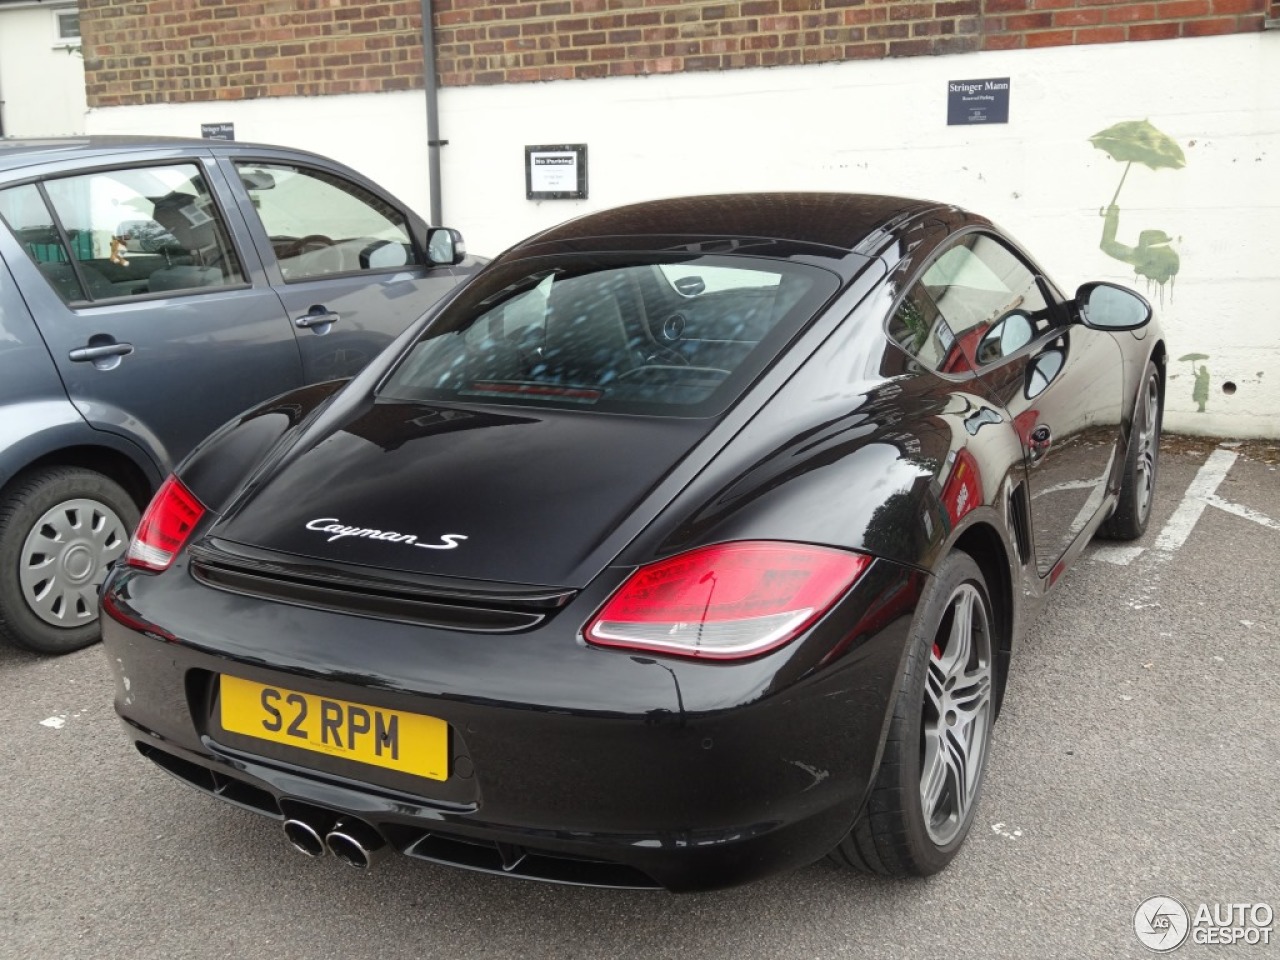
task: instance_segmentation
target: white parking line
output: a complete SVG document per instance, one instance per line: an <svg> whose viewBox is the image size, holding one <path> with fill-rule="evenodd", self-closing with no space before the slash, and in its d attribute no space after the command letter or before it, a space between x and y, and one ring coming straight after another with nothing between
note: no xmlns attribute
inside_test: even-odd
<svg viewBox="0 0 1280 960"><path fill-rule="evenodd" d="M1153 546L1156 559L1166 559L1184 544L1207 506L1212 505L1257 522L1280 529L1280 525L1264 515L1216 497L1216 491L1238 458L1238 453L1219 447L1211 454L1192 480L1179 504L1162 529ZM1090 555L1092 559L1118 565L1127 565L1145 552L1145 548L1132 546L1102 546L1094 549Z"/></svg>
<svg viewBox="0 0 1280 960"><path fill-rule="evenodd" d="M1155 542L1153 549L1165 553L1172 553L1183 545L1208 504L1206 498L1212 496L1238 458L1236 452L1219 448L1212 453L1193 479L1177 509L1167 522Z"/></svg>
<svg viewBox="0 0 1280 960"><path fill-rule="evenodd" d="M1089 554L1091 559L1118 565L1127 565L1145 552L1145 548L1136 546L1101 545L1093 548Z"/></svg>
<svg viewBox="0 0 1280 960"><path fill-rule="evenodd" d="M1215 495L1211 495L1205 498L1207 504L1232 514L1252 521L1270 529L1280 531L1280 523L1268 516L1251 508L1225 500Z"/></svg>

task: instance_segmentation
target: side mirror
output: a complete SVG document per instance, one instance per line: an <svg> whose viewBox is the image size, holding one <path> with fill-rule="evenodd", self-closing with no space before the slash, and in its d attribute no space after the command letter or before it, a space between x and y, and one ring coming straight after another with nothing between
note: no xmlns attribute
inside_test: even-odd
<svg viewBox="0 0 1280 960"><path fill-rule="evenodd" d="M1035 329L1030 315L1021 310L1013 310L986 331L979 342L976 351L976 357L978 364L983 366L1011 355L1034 339Z"/></svg>
<svg viewBox="0 0 1280 960"><path fill-rule="evenodd" d="M436 266L446 266L460 264L466 257L465 241L459 231L443 226L429 229L427 236L427 253L430 264Z"/></svg>
<svg viewBox="0 0 1280 960"><path fill-rule="evenodd" d="M1110 331L1126 331L1141 328L1151 320L1154 311L1147 300L1128 288L1105 282L1091 282L1082 285L1077 291L1075 301L1081 320L1086 327Z"/></svg>
<svg viewBox="0 0 1280 960"><path fill-rule="evenodd" d="M359 253L359 261L361 269L388 269L406 266L412 262L412 256L407 244L382 240L378 240L370 244Z"/></svg>

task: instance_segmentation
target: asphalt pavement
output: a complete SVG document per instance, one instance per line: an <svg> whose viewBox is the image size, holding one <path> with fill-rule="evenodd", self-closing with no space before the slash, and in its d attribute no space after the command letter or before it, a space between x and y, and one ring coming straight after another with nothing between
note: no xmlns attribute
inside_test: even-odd
<svg viewBox="0 0 1280 960"><path fill-rule="evenodd" d="M47 660L0 646L0 956L3 960L285 958L554 958L558 960L881 957L926 958L1111 958L1155 956L1134 935L1134 912L1148 896L1169 895L1188 907L1265 903L1280 912L1280 550L1280 470L1270 448L1175 442L1163 457L1156 513L1138 550L1093 546L1067 574L1015 659L977 819L965 850L941 876L922 881L881 882L822 864L727 892L683 896L571 888L493 877L392 857L363 874L327 859L310 861L286 847L279 825L200 795L163 774L128 746L111 707L112 687L100 648ZM1188 941L1169 957L1280 957L1280 945L1203 945Z"/></svg>

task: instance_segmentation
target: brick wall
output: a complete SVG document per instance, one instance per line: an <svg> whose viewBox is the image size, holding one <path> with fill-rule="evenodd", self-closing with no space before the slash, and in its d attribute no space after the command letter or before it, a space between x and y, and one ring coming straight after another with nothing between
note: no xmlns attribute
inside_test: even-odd
<svg viewBox="0 0 1280 960"><path fill-rule="evenodd" d="M674 0L435 0L438 70L444 85L490 84L666 73L1216 35L1261 30L1265 15L1279 16L1280 0L751 0L696 2ZM420 3L349 0L195 0L79 0L89 106L385 91L421 88Z"/></svg>
<svg viewBox="0 0 1280 960"><path fill-rule="evenodd" d="M437 0L438 68L444 84L460 85L724 69L1077 44L1203 36L1261 29L1266 0L936 0L752 0L682 3L675 0Z"/></svg>
<svg viewBox="0 0 1280 960"><path fill-rule="evenodd" d="M387 91L422 87L421 4L418 0L371 2L356 0L272 0L253 2L226 0L79 0L88 103L92 107L134 104Z"/></svg>

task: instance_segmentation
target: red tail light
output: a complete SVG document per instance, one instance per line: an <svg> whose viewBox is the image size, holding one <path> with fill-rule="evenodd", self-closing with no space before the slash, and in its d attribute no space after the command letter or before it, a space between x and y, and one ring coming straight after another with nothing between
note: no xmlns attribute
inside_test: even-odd
<svg viewBox="0 0 1280 960"><path fill-rule="evenodd" d="M161 486L142 517L128 550L127 561L130 566L158 572L168 568L205 512L205 508L177 478L171 475Z"/></svg>
<svg viewBox="0 0 1280 960"><path fill-rule="evenodd" d="M762 541L744 541L704 547L644 566L631 575L584 630L586 639L594 644L704 659L736 659L754 656L783 645L800 634L841 598L871 562L866 555L807 545Z"/></svg>

